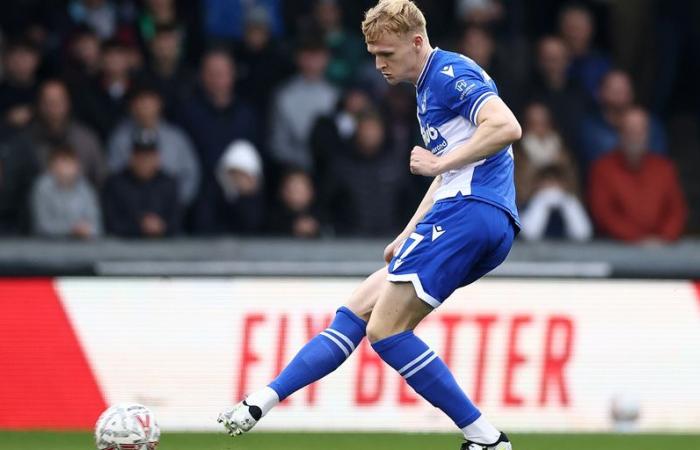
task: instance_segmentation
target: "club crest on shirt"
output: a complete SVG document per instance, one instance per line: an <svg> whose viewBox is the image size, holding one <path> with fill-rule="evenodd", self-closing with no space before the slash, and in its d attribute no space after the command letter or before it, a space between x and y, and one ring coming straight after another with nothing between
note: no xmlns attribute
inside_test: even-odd
<svg viewBox="0 0 700 450"><path fill-rule="evenodd" d="M421 98L420 107L420 111L423 115L424 114L427 112L427 96L428 90L426 89Z"/></svg>

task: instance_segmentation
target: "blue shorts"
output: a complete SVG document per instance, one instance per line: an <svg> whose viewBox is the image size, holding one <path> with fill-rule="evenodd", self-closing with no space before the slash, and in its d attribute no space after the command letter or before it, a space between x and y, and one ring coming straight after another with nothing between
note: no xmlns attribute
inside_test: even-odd
<svg viewBox="0 0 700 450"><path fill-rule="evenodd" d="M515 227L509 214L501 208L479 200L458 198L437 201L417 226L415 231L401 246L388 266L388 280L394 282L412 282L418 297L433 307L437 307L458 288L469 284L482 277L502 263L509 253L516 233Z"/></svg>

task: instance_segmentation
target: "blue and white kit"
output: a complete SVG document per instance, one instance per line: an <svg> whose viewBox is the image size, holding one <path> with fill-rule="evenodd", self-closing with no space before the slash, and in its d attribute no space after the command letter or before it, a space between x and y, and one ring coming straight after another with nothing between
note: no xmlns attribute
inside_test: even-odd
<svg viewBox="0 0 700 450"><path fill-rule="evenodd" d="M471 283L495 268L506 258L520 224L515 202L514 170L513 151L510 145L487 158L442 174L442 181L434 195L435 203L390 262L388 280L412 283L419 298L436 308L457 288ZM499 95L495 83L481 67L465 56L436 48L431 54L416 84L418 119L425 146L435 155L444 156L469 140L476 130L479 111L488 101Z"/></svg>

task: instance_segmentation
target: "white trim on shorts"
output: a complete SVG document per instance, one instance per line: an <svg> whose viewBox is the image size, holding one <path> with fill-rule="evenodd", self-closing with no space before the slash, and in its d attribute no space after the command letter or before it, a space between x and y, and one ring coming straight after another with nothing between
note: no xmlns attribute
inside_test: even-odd
<svg viewBox="0 0 700 450"><path fill-rule="evenodd" d="M393 274L389 273L387 276L387 280L393 282L410 282L412 283L418 297L419 298L433 308L439 307L442 304L436 299L425 291L417 273L401 274Z"/></svg>

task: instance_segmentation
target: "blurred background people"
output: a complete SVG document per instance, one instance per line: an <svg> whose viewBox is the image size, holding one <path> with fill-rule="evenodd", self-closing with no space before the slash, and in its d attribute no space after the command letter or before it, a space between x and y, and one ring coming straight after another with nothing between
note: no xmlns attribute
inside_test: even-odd
<svg viewBox="0 0 700 450"><path fill-rule="evenodd" d="M606 74L602 79L597 95L598 107L582 120L580 127L580 162L586 166L618 145L623 118L629 108L635 104L635 95L629 75L619 70L613 70ZM649 119L649 125L648 148L654 152L663 154L667 151L666 135L662 125L657 119L652 116Z"/></svg>
<svg viewBox="0 0 700 450"><path fill-rule="evenodd" d="M402 196L405 192L406 171L404 166L398 162L403 160L392 153L388 144L385 126L380 116L375 111L369 110L360 114L357 119L356 131L345 147L345 151L337 152L334 156L327 181L324 187L326 198L325 203L332 226L338 235L366 236L385 236L399 231L402 225L399 221Z"/></svg>
<svg viewBox="0 0 700 450"><path fill-rule="evenodd" d="M144 68L136 76L139 83L152 85L159 92L163 105L164 115L170 120L174 120L180 103L190 94L195 82L194 75L185 62L183 56L183 49L184 37L182 28L175 23L169 22L155 25L150 33L150 37L147 42L148 58Z"/></svg>
<svg viewBox="0 0 700 450"><path fill-rule="evenodd" d="M14 128L20 128L28 124L33 116L33 107L39 83L37 72L41 61L41 56L37 48L29 40L19 40L8 43L4 52L3 65L3 78L0 84L0 112L5 123Z"/></svg>
<svg viewBox="0 0 700 450"><path fill-rule="evenodd" d="M194 231L198 234L253 234L262 230L265 213L265 199L263 185L263 171L262 160L258 152L251 142L238 140L230 144L220 159L216 172L217 188L209 192L210 197L202 199L195 212Z"/></svg>
<svg viewBox="0 0 700 450"><path fill-rule="evenodd" d="M33 230L35 235L50 237L72 237L80 239L89 239L102 235L101 212L97 194L95 190L82 174L80 160L70 146L59 146L52 149L49 154L48 159L47 170L36 180L32 193L31 206Z"/></svg>
<svg viewBox="0 0 700 450"><path fill-rule="evenodd" d="M579 190L578 175L576 165L561 136L554 126L550 112L544 104L533 102L524 110L523 131L522 139L514 146L517 150L515 174L516 180L517 201L519 205L527 204L536 187L542 169L554 166L561 172L560 181L564 183L566 191L578 196Z"/></svg>
<svg viewBox="0 0 700 450"><path fill-rule="evenodd" d="M254 111L245 100L241 98L236 88L235 67L233 59L225 49L217 47L209 50L204 54L200 68L199 83L190 97L178 107L177 122L192 138L202 169L202 183L201 192L204 198L211 198L211 192L216 189L215 173L221 157L230 143L238 139L244 139L257 145L260 136L259 125Z"/></svg>
<svg viewBox="0 0 700 450"><path fill-rule="evenodd" d="M309 137L314 123L317 118L332 111L339 97L339 91L324 78L329 60L329 52L322 40L305 36L299 45L296 58L298 69L297 75L281 87L274 97L271 118L271 135L269 145L273 161L280 165L292 165L308 171L313 171L312 155L309 146Z"/></svg>
<svg viewBox="0 0 700 450"><path fill-rule="evenodd" d="M677 240L684 230L687 216L687 207L674 164L664 156L651 153L649 147L650 121L648 113L643 108L635 107L626 111L621 117L621 138L619 146L613 151L597 160L591 168L588 194L593 218L603 236L632 243L643 242L669 242Z"/></svg>
<svg viewBox="0 0 700 450"><path fill-rule="evenodd" d="M128 46L119 40L111 40L103 43L101 47L101 53L100 72L85 85L74 86L73 98L75 99L74 109L77 117L95 129L103 140L107 138L112 130L121 120L126 113L127 107L126 102L127 94L133 83L132 71L133 67Z"/></svg>
<svg viewBox="0 0 700 450"><path fill-rule="evenodd" d="M156 143L162 170L177 180L180 205L185 208L192 204L198 191L200 176L199 166L194 147L185 133L179 128L166 121L162 117L163 103L162 98L153 85L144 85L134 89L130 94L129 107L130 117L117 128L109 139L109 153L108 160L109 168L112 173L118 172L128 165L133 147L132 142L135 135L148 133L152 134Z"/></svg>
<svg viewBox="0 0 700 450"><path fill-rule="evenodd" d="M536 174L534 190L526 206L521 213L521 220L522 226L521 235L525 240L534 241L545 239L553 239L579 241L588 241L593 235L593 227L582 203L571 191L562 167L558 165L549 165L539 169Z"/></svg>
<svg viewBox="0 0 700 450"><path fill-rule="evenodd" d="M128 166L122 171L109 178L104 189L103 198L105 225L108 233L121 237L136 237L157 238L176 235L181 228L177 181L162 171L156 138L152 132L147 130L134 136L133 145Z"/></svg>
<svg viewBox="0 0 700 450"><path fill-rule="evenodd" d="M73 150L88 181L95 187L100 187L107 174L103 148L98 137L93 131L72 116L72 103L67 86L61 80L53 79L42 84L38 93L36 119L27 129L27 135L39 162L46 168L51 150L56 144L63 143Z"/></svg>
<svg viewBox="0 0 700 450"><path fill-rule="evenodd" d="M272 235L301 238L312 238L319 237L321 232L321 224L317 201L316 189L311 176L303 170L290 167L283 169L279 186L277 203L268 216L268 230Z"/></svg>
<svg viewBox="0 0 700 450"><path fill-rule="evenodd" d="M567 47L572 59L568 69L570 77L582 86L589 96L594 97L602 78L611 68L610 58L594 47L595 25L591 12L584 4L574 3L564 7L559 15L559 33Z"/></svg>

